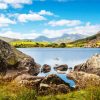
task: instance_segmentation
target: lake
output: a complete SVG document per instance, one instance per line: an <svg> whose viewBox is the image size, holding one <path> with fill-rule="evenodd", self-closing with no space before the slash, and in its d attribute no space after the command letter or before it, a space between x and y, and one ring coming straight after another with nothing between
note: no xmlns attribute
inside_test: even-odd
<svg viewBox="0 0 100 100"><path fill-rule="evenodd" d="M100 53L100 48L18 48L19 50L28 55L29 55L34 58L36 62L42 65L45 64L49 64L51 65L55 63L62 64L66 64L70 67L74 67L76 65L81 63L85 61L93 55L97 53ZM55 59L57 58L58 60Z"/></svg>
<svg viewBox="0 0 100 100"><path fill-rule="evenodd" d="M100 48L18 48L18 50L19 50L28 55L29 55L34 58L36 62L42 65L44 64L48 64L52 66L52 68L51 72L47 73L48 74L40 73L39 76L45 76L49 74L55 73L56 74L66 82L70 83L71 86L73 86L76 84L71 80L69 80L67 79L65 74L59 74L55 71L54 70L53 68L55 64L67 64L68 66L73 68L75 65L80 64L84 62L88 59L93 55L97 53L99 53L100 55Z"/></svg>

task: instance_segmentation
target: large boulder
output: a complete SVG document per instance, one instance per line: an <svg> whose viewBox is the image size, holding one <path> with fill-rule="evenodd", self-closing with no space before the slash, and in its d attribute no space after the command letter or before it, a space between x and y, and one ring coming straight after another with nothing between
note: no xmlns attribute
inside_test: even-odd
<svg viewBox="0 0 100 100"><path fill-rule="evenodd" d="M0 74L3 75L5 74L7 70L7 66L6 61L3 57L0 56Z"/></svg>
<svg viewBox="0 0 100 100"><path fill-rule="evenodd" d="M100 54L96 54L93 56L84 63L79 65L76 65L74 68L75 71L83 71L83 72L95 74L100 76Z"/></svg>
<svg viewBox="0 0 100 100"><path fill-rule="evenodd" d="M74 71L69 73L68 72L67 77L72 80L76 83L76 87L74 88L79 89L83 89L90 86L100 86L100 76L93 74L91 74L79 71Z"/></svg>
<svg viewBox="0 0 100 100"><path fill-rule="evenodd" d="M63 71L67 71L68 69L68 65L64 64L65 65L60 65L56 67L53 68L56 70Z"/></svg>
<svg viewBox="0 0 100 100"><path fill-rule="evenodd" d="M51 71L51 66L46 64L44 64L41 69L41 72L46 73L47 73Z"/></svg>
<svg viewBox="0 0 100 100"><path fill-rule="evenodd" d="M7 74L8 71L9 73L9 69L12 73L11 69L12 70L14 71L12 72L18 72L16 71L20 72L27 71L25 72L33 75L37 75L38 74L40 70L39 71L40 67L37 63L36 65L36 61L35 63L34 59L27 55L19 51L15 48L13 47L9 44L4 41L0 40L0 73L5 72Z"/></svg>
<svg viewBox="0 0 100 100"><path fill-rule="evenodd" d="M18 59L13 51L13 48L7 43L1 40L0 41L0 56L4 58L6 61L8 67L13 66L11 65L16 65L17 63L17 61Z"/></svg>

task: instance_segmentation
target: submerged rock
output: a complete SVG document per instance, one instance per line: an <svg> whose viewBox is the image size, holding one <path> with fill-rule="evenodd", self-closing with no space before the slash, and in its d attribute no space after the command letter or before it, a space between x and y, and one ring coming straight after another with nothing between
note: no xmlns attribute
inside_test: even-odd
<svg viewBox="0 0 100 100"><path fill-rule="evenodd" d="M45 63L41 69L41 72L46 73L47 73L51 71L51 66L46 64Z"/></svg>
<svg viewBox="0 0 100 100"><path fill-rule="evenodd" d="M83 71L83 72L95 74L100 76L100 54L97 54L93 56L84 63L79 65L76 65L74 68L75 71Z"/></svg>
<svg viewBox="0 0 100 100"><path fill-rule="evenodd" d="M53 68L56 70L65 71L69 70L68 69L68 65L64 64L65 65L61 65Z"/></svg>

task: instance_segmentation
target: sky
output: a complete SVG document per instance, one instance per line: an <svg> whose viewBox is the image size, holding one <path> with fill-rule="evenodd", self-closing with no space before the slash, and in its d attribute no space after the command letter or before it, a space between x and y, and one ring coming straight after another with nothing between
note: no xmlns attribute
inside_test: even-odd
<svg viewBox="0 0 100 100"><path fill-rule="evenodd" d="M99 31L100 31L100 0L0 0L0 36L12 38L27 39L34 39L40 36L45 36L49 38L54 38L59 37L65 34L78 34L87 35L87 36L95 34Z"/></svg>

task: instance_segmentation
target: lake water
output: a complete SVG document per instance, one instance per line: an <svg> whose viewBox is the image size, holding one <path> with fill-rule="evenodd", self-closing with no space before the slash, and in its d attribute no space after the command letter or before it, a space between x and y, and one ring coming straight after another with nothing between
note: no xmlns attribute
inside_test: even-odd
<svg viewBox="0 0 100 100"><path fill-rule="evenodd" d="M52 69L51 72L47 73L48 74L41 73L37 76L45 76L49 74L55 73L56 74L66 82L70 83L71 86L73 86L76 84L71 80L69 80L67 79L65 74L58 74L55 70L54 72L53 66L54 68L55 64L66 64L70 67L74 67L75 65L80 64L84 62L89 58L95 54L97 53L100 54L100 48L18 48L18 50L19 50L28 55L29 55L34 58L36 62L42 65L44 64L48 64L51 65Z"/></svg>

